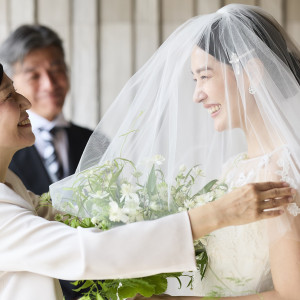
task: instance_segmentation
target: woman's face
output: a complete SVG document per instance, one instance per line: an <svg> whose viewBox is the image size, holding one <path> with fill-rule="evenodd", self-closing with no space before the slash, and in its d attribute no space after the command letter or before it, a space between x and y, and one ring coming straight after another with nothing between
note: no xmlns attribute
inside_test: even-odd
<svg viewBox="0 0 300 300"><path fill-rule="evenodd" d="M191 66L193 77L196 82L196 85L193 97L193 101L197 103L202 103L205 108L214 121L214 126L217 131L223 131L227 129L241 127L240 109L239 108L241 103L236 81L232 68L226 64L219 62L212 56L197 46L195 46L191 56Z"/></svg>
<svg viewBox="0 0 300 300"><path fill-rule="evenodd" d="M31 129L31 125L26 110L30 108L31 106L30 102L24 97L15 91L12 81L8 77L4 72L2 82L0 86L0 146L3 151L10 151L14 152L22 148L30 146L34 143L35 139Z"/></svg>

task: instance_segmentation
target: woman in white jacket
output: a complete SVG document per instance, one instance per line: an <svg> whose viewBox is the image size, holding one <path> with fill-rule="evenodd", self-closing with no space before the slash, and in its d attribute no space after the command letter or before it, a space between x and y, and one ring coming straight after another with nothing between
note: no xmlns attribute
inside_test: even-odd
<svg viewBox="0 0 300 300"><path fill-rule="evenodd" d="M280 182L272 182L247 185L228 194L219 201L185 212L173 215L154 221L141 222L123 226L104 232L94 229L72 228L58 222L51 221L55 212L48 208L37 210L39 198L27 190L19 179L7 168L15 152L21 148L31 146L35 140L26 110L31 106L28 100L16 92L11 81L3 71L0 63L0 222L0 300L41 300L64 299L57 278L69 280L90 279L104 279L145 276L163 272L195 270L193 240L221 227L247 223L261 219L278 216L282 213L282 209L264 211L267 209L281 206L291 201L294 191L287 184ZM274 201L264 201L273 197Z"/></svg>

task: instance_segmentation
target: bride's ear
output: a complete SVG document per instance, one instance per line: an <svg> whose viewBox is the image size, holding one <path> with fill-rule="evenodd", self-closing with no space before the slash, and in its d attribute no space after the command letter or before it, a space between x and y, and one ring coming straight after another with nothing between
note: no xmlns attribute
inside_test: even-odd
<svg viewBox="0 0 300 300"><path fill-rule="evenodd" d="M261 81L263 77L264 69L263 65L260 59L256 58L250 58L246 64L245 69L245 80L248 87L254 91Z"/></svg>

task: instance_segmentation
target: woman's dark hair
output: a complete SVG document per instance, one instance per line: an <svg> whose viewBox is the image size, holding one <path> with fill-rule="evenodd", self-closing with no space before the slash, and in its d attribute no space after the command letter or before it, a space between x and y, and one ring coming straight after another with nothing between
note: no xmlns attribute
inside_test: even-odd
<svg viewBox="0 0 300 300"><path fill-rule="evenodd" d="M0 85L1 85L3 77L3 67L1 63L0 64Z"/></svg>
<svg viewBox="0 0 300 300"><path fill-rule="evenodd" d="M246 26L251 28L256 35L262 42L268 46L271 51L287 65L295 77L298 83L300 84L300 59L296 54L291 52L283 36L274 23L262 15L258 12L248 9L248 14L246 14L241 11L235 11L231 16L238 19L241 23L241 26ZM219 61L230 65L230 54L238 52L234 48L234 43L231 42L232 36L232 29L221 25L222 17L213 22L207 35L206 33L197 44L200 48L216 58ZM253 40L251 46L255 51L258 58L263 58L263 61L272 64L272 61L268 57L268 53L263 53L255 43L257 41ZM259 21L254 23L254 19ZM251 17L250 12L253 16ZM241 17L242 12L243 16ZM225 44L226 50L224 47Z"/></svg>

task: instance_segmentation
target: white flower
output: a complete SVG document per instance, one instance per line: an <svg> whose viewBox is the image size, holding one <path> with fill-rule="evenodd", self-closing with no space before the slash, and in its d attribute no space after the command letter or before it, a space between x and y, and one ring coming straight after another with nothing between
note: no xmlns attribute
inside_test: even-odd
<svg viewBox="0 0 300 300"><path fill-rule="evenodd" d="M176 200L182 203L183 202L185 201L186 197L186 195L184 193L178 192L175 197Z"/></svg>
<svg viewBox="0 0 300 300"><path fill-rule="evenodd" d="M184 206L189 209L194 207L195 204L194 201L190 200L185 200L184 202Z"/></svg>
<svg viewBox="0 0 300 300"><path fill-rule="evenodd" d="M186 208L180 207L178 208L178 212L181 212L186 211Z"/></svg>
<svg viewBox="0 0 300 300"><path fill-rule="evenodd" d="M203 194L203 198L205 203L210 202L212 201L214 197L213 198L213 194L209 192L210 193Z"/></svg>
<svg viewBox="0 0 300 300"><path fill-rule="evenodd" d="M225 194L225 193L224 189L219 188L214 191L215 193L215 198L218 199Z"/></svg>
<svg viewBox="0 0 300 300"><path fill-rule="evenodd" d="M181 165L180 165L179 169L179 173L184 173L186 171L187 167L183 164Z"/></svg>
<svg viewBox="0 0 300 300"><path fill-rule="evenodd" d="M121 186L121 192L122 196L120 200L121 202L128 199L139 199L137 194L135 192L136 190L134 186L129 183L123 183Z"/></svg>
<svg viewBox="0 0 300 300"><path fill-rule="evenodd" d="M124 208L135 208L135 210L138 206L139 208L139 198L137 194L133 194L137 197L127 197L125 200Z"/></svg>
<svg viewBox="0 0 300 300"><path fill-rule="evenodd" d="M142 212L139 210L132 210L129 215L129 218L130 222L141 221L145 219L143 219L143 215Z"/></svg>
<svg viewBox="0 0 300 300"><path fill-rule="evenodd" d="M109 204L110 208L109 213L109 217L110 221L115 222L123 221L121 222L126 223L130 220L129 219L128 216L125 214L115 201L111 201Z"/></svg>
<svg viewBox="0 0 300 300"><path fill-rule="evenodd" d="M150 204L150 208L154 211L159 211L160 209L160 207L157 202L153 202Z"/></svg>
<svg viewBox="0 0 300 300"><path fill-rule="evenodd" d="M203 172L201 168L198 166L196 167L195 168L194 166L193 171L196 177L201 176L203 176Z"/></svg>
<svg viewBox="0 0 300 300"><path fill-rule="evenodd" d="M159 184L158 187L158 193L160 198L164 201L168 201L168 188L167 184L163 183L161 184Z"/></svg>
<svg viewBox="0 0 300 300"><path fill-rule="evenodd" d="M143 216L141 207L139 205L139 201L136 201L136 199L130 198L131 199L127 199L125 204L122 210L124 214L125 214L128 216L129 220L129 222L131 222L143 220Z"/></svg>
<svg viewBox="0 0 300 300"><path fill-rule="evenodd" d="M98 217L93 217L91 220L91 222L95 225L99 224L101 221L102 220Z"/></svg>
<svg viewBox="0 0 300 300"><path fill-rule="evenodd" d="M157 154L151 157L146 158L143 162L143 163L147 168L151 168L154 164L158 166L162 165L162 164L165 160L165 158L161 155Z"/></svg>
<svg viewBox="0 0 300 300"><path fill-rule="evenodd" d="M206 198L202 195L197 196L195 199L196 204L197 202L197 206L198 206L202 205L206 203L205 199L206 201Z"/></svg>
<svg viewBox="0 0 300 300"><path fill-rule="evenodd" d="M158 155L154 155L152 159L153 163L154 163L159 166L159 165L163 165L162 164L165 160L165 159L162 155L156 154Z"/></svg>

